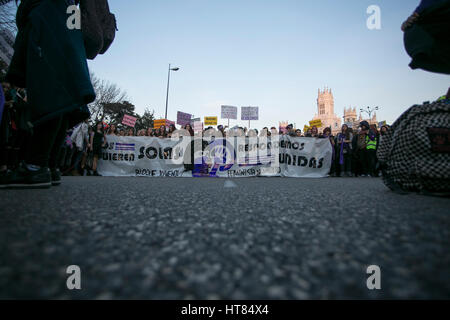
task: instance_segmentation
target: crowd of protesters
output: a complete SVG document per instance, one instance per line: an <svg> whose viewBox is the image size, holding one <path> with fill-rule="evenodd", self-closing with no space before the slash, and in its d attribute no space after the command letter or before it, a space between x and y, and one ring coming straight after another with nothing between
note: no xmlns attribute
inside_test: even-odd
<svg viewBox="0 0 450 320"><path fill-rule="evenodd" d="M190 124L182 126L183 134L192 136L207 135L209 131L220 131L223 137L269 137L275 135L286 135L297 137L328 139L333 149L332 161L330 176L340 177L344 176L349 177L378 177L380 173L376 156L376 151L380 142L388 127L383 125L379 131L375 124L371 125L366 121L362 121L356 131L344 124L340 133L333 136L330 128L326 128L321 132L314 126L304 132L290 124L285 128L265 127L260 131L237 126L232 128L226 126L208 127L199 132L195 132ZM98 161L107 145L108 136L121 136L154 137L164 139L173 137L175 132L179 132L174 124L152 128L137 130L127 127L120 127L116 124L107 124L103 122L98 122L93 125L87 119L80 124L66 131L66 136L57 153L56 162L58 174L67 175L90 175L99 176L97 169ZM3 81L4 110L2 114L0 129L0 184L5 182L9 173L24 165L31 147L27 142L32 134L26 124L22 123L23 114L26 110L26 94L24 90L12 87L7 83Z"/></svg>
<svg viewBox="0 0 450 320"><path fill-rule="evenodd" d="M378 177L380 173L376 153L379 144L383 136L388 131L388 126L384 125L379 131L375 124L369 125L368 121L362 121L356 131L344 124L339 134L332 136L331 129L327 127L321 132L314 126L304 133L299 129L294 129L293 125L289 125L283 130L265 127L260 132L256 129L248 129L244 127L236 127L230 128L226 126L208 127L201 131L195 133L191 125L182 126L183 132L189 136L207 135L209 130L215 132L220 131L223 137L269 137L275 135L288 135L294 137L329 139L333 150L332 163L329 174L334 177ZM161 126L156 129L152 128L137 130L130 128L118 128L116 124L107 125L101 122L89 128L87 119L83 124L68 132L65 146L64 145L60 164L65 174L76 175L99 175L96 170L98 159L107 143L107 136L113 136L154 137L163 139L170 138L177 129L175 125Z"/></svg>
<svg viewBox="0 0 450 320"><path fill-rule="evenodd" d="M333 150L332 159L332 164L330 170L330 175L334 177L379 177L380 173L379 165L377 160L376 153L381 140L390 127L383 125L379 131L376 124L370 124L366 121L362 121L355 131L346 124L342 125L341 132L333 136L329 127L326 127L320 134L316 126L309 129L303 135L300 129L294 129L292 125L288 125L285 131L279 133L297 137L311 137L325 139L329 139Z"/></svg>

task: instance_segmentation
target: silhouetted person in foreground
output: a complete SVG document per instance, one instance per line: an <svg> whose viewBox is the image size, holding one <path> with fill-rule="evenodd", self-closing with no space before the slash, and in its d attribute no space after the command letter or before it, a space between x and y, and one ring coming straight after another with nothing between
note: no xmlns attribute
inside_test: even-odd
<svg viewBox="0 0 450 320"><path fill-rule="evenodd" d="M413 69L421 69L439 73L450 74L450 0L422 0L420 4L409 18L403 23L401 28L404 32L404 39L405 49L412 59L410 66Z"/></svg>

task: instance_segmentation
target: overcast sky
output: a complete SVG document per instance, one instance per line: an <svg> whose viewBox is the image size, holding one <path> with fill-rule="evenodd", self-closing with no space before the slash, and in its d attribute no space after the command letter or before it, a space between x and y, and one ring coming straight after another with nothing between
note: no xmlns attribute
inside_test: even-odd
<svg viewBox="0 0 450 320"><path fill-rule="evenodd" d="M287 120L302 128L315 115L317 91L325 86L332 88L335 99L335 113L342 118L344 107L380 106L377 119L392 122L411 105L429 100L434 100L445 93L450 85L450 77L418 70L414 71L408 67L410 60L403 47L403 34L400 29L401 24L418 5L419 0L308 0L131 0L109 0L112 13L116 15L119 30L114 43L106 54L89 63L91 71L101 78L114 82L127 92L140 114L147 107L154 110L157 118L164 117L168 63L181 68L179 72L172 73L168 119L176 120L176 112L181 111L200 116L220 116L220 105L260 106L260 120L252 122L252 127L278 126L278 121ZM381 7L381 30L369 30L366 25L368 6L373 4ZM231 120L231 125L249 123Z"/></svg>

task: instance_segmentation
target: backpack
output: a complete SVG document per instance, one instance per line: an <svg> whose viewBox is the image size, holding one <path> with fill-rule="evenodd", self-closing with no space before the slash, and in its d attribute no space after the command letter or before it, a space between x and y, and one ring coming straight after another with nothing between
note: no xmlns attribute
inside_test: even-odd
<svg viewBox="0 0 450 320"><path fill-rule="evenodd" d="M396 192L404 194L410 192L419 192L430 195L450 196L450 100L441 101L413 106L400 116L383 137L377 153L384 182L387 187Z"/></svg>
<svg viewBox="0 0 450 320"><path fill-rule="evenodd" d="M86 52L87 59L93 60L98 54L103 54L107 51L114 40L117 29L117 25L115 15L110 12L109 6L107 0L80 0L81 22L83 36Z"/></svg>

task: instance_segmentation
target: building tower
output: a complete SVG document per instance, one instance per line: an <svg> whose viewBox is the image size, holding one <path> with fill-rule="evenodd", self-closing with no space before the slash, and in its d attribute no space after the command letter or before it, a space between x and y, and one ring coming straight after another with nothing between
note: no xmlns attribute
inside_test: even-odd
<svg viewBox="0 0 450 320"><path fill-rule="evenodd" d="M318 110L318 114L319 116L326 115L334 115L334 100L331 89L326 88L321 92L319 88L318 92L317 105Z"/></svg>
<svg viewBox="0 0 450 320"><path fill-rule="evenodd" d="M345 123L350 127L354 127L358 120L357 114L356 107L352 108L350 106L347 110L347 108L344 108L344 123Z"/></svg>
<svg viewBox="0 0 450 320"><path fill-rule="evenodd" d="M313 120L318 120L320 119L322 123L322 127L318 128L320 132L326 127L331 127L331 129L333 134L340 132L341 123L341 119L334 113L334 98L332 92L332 90L327 87L322 91L318 89L317 108L317 113Z"/></svg>

